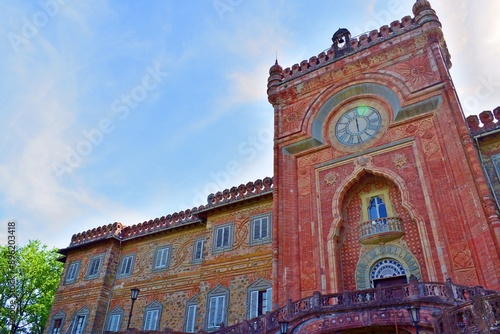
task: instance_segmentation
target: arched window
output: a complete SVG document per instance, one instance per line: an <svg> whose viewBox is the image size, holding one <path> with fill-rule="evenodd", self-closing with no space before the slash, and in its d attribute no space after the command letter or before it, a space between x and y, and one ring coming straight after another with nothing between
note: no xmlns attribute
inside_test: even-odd
<svg viewBox="0 0 500 334"><path fill-rule="evenodd" d="M373 220L381 218L385 218L388 216L386 206L382 199L378 196L377 196L370 198L370 203L368 208L369 220Z"/></svg>
<svg viewBox="0 0 500 334"><path fill-rule="evenodd" d="M372 268L370 274L370 280L373 287L377 287L378 283L384 282L388 284L382 284L385 285L407 284L406 271L401 263L394 259L389 258L385 258L375 263Z"/></svg>

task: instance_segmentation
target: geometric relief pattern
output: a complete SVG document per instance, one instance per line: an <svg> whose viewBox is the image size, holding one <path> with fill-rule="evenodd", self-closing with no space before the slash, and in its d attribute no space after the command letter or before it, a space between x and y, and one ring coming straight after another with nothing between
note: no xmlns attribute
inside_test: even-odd
<svg viewBox="0 0 500 334"><path fill-rule="evenodd" d="M393 141L397 140L411 136L420 137L422 140L422 145L427 159L430 160L433 158L438 158L439 156L440 149L439 145L435 139L435 135L434 128L432 120L428 119L424 119L419 122L412 123L395 129L391 132L391 136Z"/></svg>
<svg viewBox="0 0 500 334"><path fill-rule="evenodd" d="M479 283L476 271L474 268L470 268L472 269L456 270L454 271L456 284L471 286L477 286L480 284Z"/></svg>
<svg viewBox="0 0 500 334"><path fill-rule="evenodd" d="M359 260L356 270L356 281L357 289L366 289L371 288L371 283L370 276L372 269L377 262L384 259L393 259L402 265L408 277L414 275L417 279L421 280L421 271L416 259L410 251L399 246L391 244L388 244L371 249Z"/></svg>
<svg viewBox="0 0 500 334"><path fill-rule="evenodd" d="M403 77L405 82L410 88L413 91L417 90L432 84L436 81L435 75L428 58L424 56L420 56L422 57L415 58L403 63L401 63L392 68L393 70L398 73Z"/></svg>
<svg viewBox="0 0 500 334"><path fill-rule="evenodd" d="M300 195L309 194L311 185L310 174L314 165L331 159L331 152L328 150L322 150L322 151L311 154L298 158L298 191Z"/></svg>
<svg viewBox="0 0 500 334"><path fill-rule="evenodd" d="M280 123L280 127L281 131L280 136L285 136L299 131L304 116L306 111L307 101L301 101L287 107L281 111Z"/></svg>
<svg viewBox="0 0 500 334"><path fill-rule="evenodd" d="M470 250L465 242L452 244L451 243L450 247L452 262L453 266L455 269L470 268L474 267L474 265Z"/></svg>

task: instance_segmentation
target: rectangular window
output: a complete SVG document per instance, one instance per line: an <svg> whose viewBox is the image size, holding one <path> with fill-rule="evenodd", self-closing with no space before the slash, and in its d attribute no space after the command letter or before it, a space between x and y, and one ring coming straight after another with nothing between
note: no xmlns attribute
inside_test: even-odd
<svg viewBox="0 0 500 334"><path fill-rule="evenodd" d="M62 319L55 319L53 328L51 332L51 334L61 334L61 331Z"/></svg>
<svg viewBox="0 0 500 334"><path fill-rule="evenodd" d="M87 316L80 316L79 314L75 320L75 322L73 328L72 334L81 334L83 333L86 317Z"/></svg>
<svg viewBox="0 0 500 334"><path fill-rule="evenodd" d="M109 320L108 331L117 332L118 332L120 328L121 316L120 314L114 314L109 317Z"/></svg>
<svg viewBox="0 0 500 334"><path fill-rule="evenodd" d="M131 275L132 274L134 261L135 256L133 255L127 255L122 258L121 263L119 268L118 277L126 277Z"/></svg>
<svg viewBox="0 0 500 334"><path fill-rule="evenodd" d="M267 288L269 289L261 290L251 291L250 296L251 294L250 303L250 318L257 317L271 311L271 306L272 288Z"/></svg>
<svg viewBox="0 0 500 334"><path fill-rule="evenodd" d="M163 247L156 250L155 259L153 270L164 270L168 268L169 262L169 258L171 246L167 246L169 247Z"/></svg>
<svg viewBox="0 0 500 334"><path fill-rule="evenodd" d="M73 283L76 279L78 275L79 267L81 262L79 261L75 261L70 264L68 270L66 274L65 283Z"/></svg>
<svg viewBox="0 0 500 334"><path fill-rule="evenodd" d="M213 253L221 252L226 250L230 250L232 248L233 238L233 224L230 224L218 227L214 231Z"/></svg>
<svg viewBox="0 0 500 334"><path fill-rule="evenodd" d="M193 304L194 305L188 305L187 313L186 326L186 332L193 332L195 331L196 315L197 305Z"/></svg>
<svg viewBox="0 0 500 334"><path fill-rule="evenodd" d="M209 311L208 327L211 328L219 328L220 324L224 322L225 297L226 296L215 296L210 298Z"/></svg>
<svg viewBox="0 0 500 334"><path fill-rule="evenodd" d="M157 330L159 318L159 313L161 312L157 309L153 309L155 310L150 310L146 311L144 326L143 330Z"/></svg>
<svg viewBox="0 0 500 334"><path fill-rule="evenodd" d="M254 217L251 222L251 226L250 243L251 245L255 244L259 244L271 241L271 222L270 215Z"/></svg>
<svg viewBox="0 0 500 334"><path fill-rule="evenodd" d="M92 257L89 263L86 279L91 279L98 278L100 273L101 263L102 263L103 255Z"/></svg>
<svg viewBox="0 0 500 334"><path fill-rule="evenodd" d="M200 239L195 241L193 253L193 261L194 263L198 263L202 261L203 257L204 248L204 244L205 240L204 239Z"/></svg>

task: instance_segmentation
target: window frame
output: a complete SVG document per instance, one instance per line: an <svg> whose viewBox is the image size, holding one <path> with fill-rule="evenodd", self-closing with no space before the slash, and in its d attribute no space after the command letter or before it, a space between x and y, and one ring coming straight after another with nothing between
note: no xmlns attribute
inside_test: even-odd
<svg viewBox="0 0 500 334"><path fill-rule="evenodd" d="M144 314L143 319L142 330L157 330L159 329L162 313L163 306L159 301L155 300L144 308ZM156 323L152 323L150 324L154 324L154 328L151 328L149 325L147 329L145 325L148 325L147 321L148 315L149 312L153 312L158 310L158 314L157 318Z"/></svg>
<svg viewBox="0 0 500 334"><path fill-rule="evenodd" d="M90 259L85 277L86 280L98 279L100 277L103 261L105 254L100 254L95 256L94 256ZM91 274L91 270L95 261L99 261L96 272Z"/></svg>
<svg viewBox="0 0 500 334"><path fill-rule="evenodd" d="M227 316L229 305L229 290L221 285L217 287L207 294L207 313L205 326L207 330L212 331L210 330L215 330L220 328L219 324L223 323L227 326ZM214 324L211 324L211 319L213 314L211 304L212 306L212 299L215 298L221 298L221 296L224 303L222 306L222 310L218 311L217 307L215 317L217 317L217 313L220 312L221 318L220 320L216 325L217 319L213 320Z"/></svg>
<svg viewBox="0 0 500 334"><path fill-rule="evenodd" d="M272 311L272 286L271 282L263 279L259 279L252 284L247 288L247 311L246 313L247 319L251 319L267 313ZM265 313L263 310L263 304L259 305L260 300L260 296L265 294L266 298ZM257 304L253 301L257 298ZM255 304L256 306L256 310L253 309Z"/></svg>
<svg viewBox="0 0 500 334"><path fill-rule="evenodd" d="M65 312L61 310L55 314L52 318L50 326L48 331L46 332L49 334L62 334L62 328L63 328L66 316ZM60 325L59 330L58 332L54 332L54 327L57 320L60 320Z"/></svg>
<svg viewBox="0 0 500 334"><path fill-rule="evenodd" d="M108 314L105 327L106 331L113 332L119 332L123 321L124 311L120 306L116 307L110 312ZM116 330L111 329L112 322L111 322L113 317L116 317L114 316L119 316L118 326Z"/></svg>
<svg viewBox="0 0 500 334"><path fill-rule="evenodd" d="M197 321L198 306L197 302L198 297L197 295L192 298L186 302L185 316L184 327L184 331L190 333L195 333L196 329ZM190 311L194 306L194 315L192 315L190 324Z"/></svg>
<svg viewBox="0 0 500 334"><path fill-rule="evenodd" d="M78 277L81 264L81 260L77 260L69 263L67 270L65 274L64 284L69 284L74 283L77 279ZM76 269L73 270L74 274L71 279L68 274L72 273L72 272L71 268L74 266Z"/></svg>
<svg viewBox="0 0 500 334"><path fill-rule="evenodd" d="M201 263L204 257L205 243L205 238L199 238L194 241L193 252L193 257L192 262L196 264ZM198 246L201 242L201 252L199 258L198 255Z"/></svg>
<svg viewBox="0 0 500 334"><path fill-rule="evenodd" d="M218 226L217 225L214 229L213 236L213 241L212 250L213 254L220 253L225 251L232 250L233 245L234 241L234 223L230 223ZM218 242L218 231L225 230L223 229L228 229L228 241L227 245L225 245L217 246ZM224 237L222 234L222 242L224 241Z"/></svg>
<svg viewBox="0 0 500 334"><path fill-rule="evenodd" d="M85 307L76 313L74 318L72 322L71 334L81 334L85 333L85 331L88 320L90 314L90 310L86 307ZM81 331L77 332L75 331L78 330L78 321L77 323L79 317L83 318L83 323L81 328Z"/></svg>
<svg viewBox="0 0 500 334"><path fill-rule="evenodd" d="M154 255L152 268L153 272L163 271L168 269L169 267L172 248L172 247L173 246L169 245L168 246L164 246L158 247L155 251ZM167 251L167 253L164 265L158 266L157 265L159 253L161 251Z"/></svg>
<svg viewBox="0 0 500 334"><path fill-rule="evenodd" d="M130 254L127 254L121 257L120 264L119 263L118 269L117 278L122 278L129 277L132 275L134 268L135 262L135 258L136 254L134 253ZM130 268L130 272L128 272L122 273L122 268L126 259L131 259Z"/></svg>
<svg viewBox="0 0 500 334"><path fill-rule="evenodd" d="M249 244L252 245L258 245L271 242L272 240L272 217L270 213L265 213L267 214L262 214L251 217L250 227L250 231L249 235L250 237ZM264 218L268 219L267 220L267 235L264 237L260 236L259 238L256 238L254 234L255 230L255 226L260 219L261 223Z"/></svg>

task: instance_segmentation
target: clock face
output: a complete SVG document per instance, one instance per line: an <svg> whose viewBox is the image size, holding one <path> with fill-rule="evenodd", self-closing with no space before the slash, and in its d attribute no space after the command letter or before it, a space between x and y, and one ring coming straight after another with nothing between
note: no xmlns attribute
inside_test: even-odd
<svg viewBox="0 0 500 334"><path fill-rule="evenodd" d="M342 115L335 126L335 135L338 141L347 146L351 146L363 143L375 136L381 127L382 121L380 113L375 108L366 106L359 106L349 110Z"/></svg>

